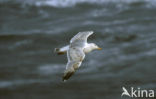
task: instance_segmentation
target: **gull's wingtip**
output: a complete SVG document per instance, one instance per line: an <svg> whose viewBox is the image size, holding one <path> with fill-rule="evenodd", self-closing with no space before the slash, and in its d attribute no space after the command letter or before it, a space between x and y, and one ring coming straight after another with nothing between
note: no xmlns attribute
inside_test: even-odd
<svg viewBox="0 0 156 99"><path fill-rule="evenodd" d="M57 53L57 55L62 55L66 52L60 51L60 48L55 48L54 51L54 53Z"/></svg>
<svg viewBox="0 0 156 99"><path fill-rule="evenodd" d="M82 31L78 33L91 33L91 34L95 32L91 30L89 31Z"/></svg>
<svg viewBox="0 0 156 99"><path fill-rule="evenodd" d="M74 71L70 72L65 73L63 77L62 76L62 81L65 82L74 74Z"/></svg>
<svg viewBox="0 0 156 99"><path fill-rule="evenodd" d="M63 82L66 82L68 80L63 80Z"/></svg>
<svg viewBox="0 0 156 99"><path fill-rule="evenodd" d="M95 32L91 30L92 31L85 31L85 32L93 34Z"/></svg>
<svg viewBox="0 0 156 99"><path fill-rule="evenodd" d="M95 31L88 31L89 35L92 35L94 32Z"/></svg>
<svg viewBox="0 0 156 99"><path fill-rule="evenodd" d="M94 33L93 29L92 31L89 32Z"/></svg>
<svg viewBox="0 0 156 99"><path fill-rule="evenodd" d="M95 32L93 31L85 31L87 32L91 35Z"/></svg>

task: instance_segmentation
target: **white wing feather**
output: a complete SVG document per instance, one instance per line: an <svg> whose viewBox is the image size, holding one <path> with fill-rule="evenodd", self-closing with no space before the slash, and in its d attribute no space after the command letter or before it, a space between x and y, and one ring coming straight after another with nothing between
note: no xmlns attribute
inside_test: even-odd
<svg viewBox="0 0 156 99"><path fill-rule="evenodd" d="M83 40L87 41L87 38L95 32L92 31L83 31L85 32L80 32L73 37L70 41L70 43L72 43L78 40Z"/></svg>
<svg viewBox="0 0 156 99"><path fill-rule="evenodd" d="M93 35L93 31L88 31L84 32L80 32L73 37L70 41L69 49L67 50L67 54L68 62L66 66L66 69L64 73L63 80L64 81L70 78L76 70L77 69L79 68L82 62L85 57L85 54L83 50L84 50L85 44L87 43L87 39L92 33Z"/></svg>

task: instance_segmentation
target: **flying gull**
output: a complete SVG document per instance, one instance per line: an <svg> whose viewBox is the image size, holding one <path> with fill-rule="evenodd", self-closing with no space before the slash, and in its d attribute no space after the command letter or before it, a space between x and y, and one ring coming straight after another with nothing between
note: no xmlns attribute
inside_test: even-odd
<svg viewBox="0 0 156 99"><path fill-rule="evenodd" d="M92 32L94 31L86 31L84 32L80 32L73 37L70 41L70 44L64 47L60 48L55 48L55 52L59 55L66 53L67 53L68 62L67 63L65 71L63 77L63 81L64 81L68 80L81 65L81 64L85 57L85 54L91 52L91 51L96 49L100 50L102 49L95 44L93 43L87 43L87 38L94 33Z"/></svg>

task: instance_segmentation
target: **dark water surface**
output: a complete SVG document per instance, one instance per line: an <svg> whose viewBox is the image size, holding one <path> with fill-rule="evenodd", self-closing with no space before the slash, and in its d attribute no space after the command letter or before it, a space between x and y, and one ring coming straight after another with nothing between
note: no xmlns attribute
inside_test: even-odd
<svg viewBox="0 0 156 99"><path fill-rule="evenodd" d="M156 0L0 0L0 99L120 99L123 85L128 89L131 87L146 89L152 89L156 91ZM89 38L89 42L94 42L104 49L101 51L95 51L87 55L81 67L70 80L65 83L62 82L62 76L67 62L66 55L58 56L52 52L54 48L63 46L69 43L69 41L78 31L86 31L88 30L92 30L96 33Z"/></svg>

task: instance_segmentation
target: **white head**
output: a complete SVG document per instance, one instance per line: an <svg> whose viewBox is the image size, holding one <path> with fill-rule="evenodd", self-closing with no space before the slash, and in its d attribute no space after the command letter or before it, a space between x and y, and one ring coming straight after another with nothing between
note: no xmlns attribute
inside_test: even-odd
<svg viewBox="0 0 156 99"><path fill-rule="evenodd" d="M99 50L103 49L99 47L94 43L90 43L88 44L87 45L84 50L86 54L87 53L92 51L93 50L97 50L95 49Z"/></svg>

